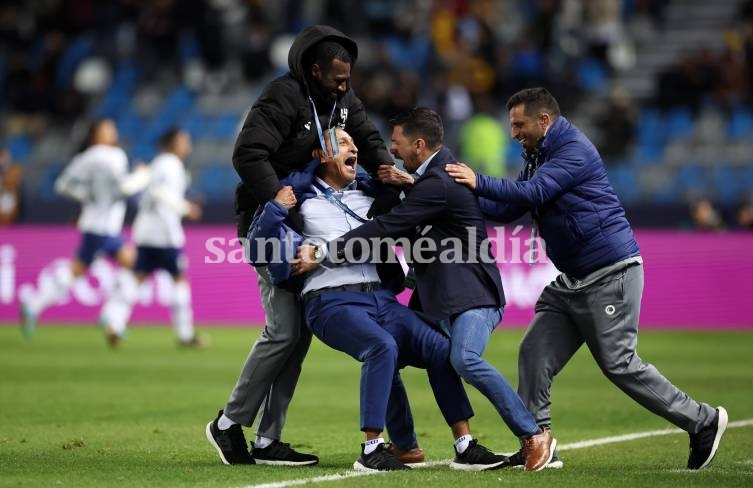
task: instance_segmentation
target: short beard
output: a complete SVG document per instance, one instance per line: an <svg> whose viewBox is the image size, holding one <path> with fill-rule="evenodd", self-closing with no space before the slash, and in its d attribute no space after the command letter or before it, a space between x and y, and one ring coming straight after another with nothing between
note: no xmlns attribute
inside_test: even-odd
<svg viewBox="0 0 753 488"><path fill-rule="evenodd" d="M311 80L311 90L312 94L316 100L324 103L330 105L338 102L341 94L339 91L335 92L327 92L323 90L321 86L316 80Z"/></svg>

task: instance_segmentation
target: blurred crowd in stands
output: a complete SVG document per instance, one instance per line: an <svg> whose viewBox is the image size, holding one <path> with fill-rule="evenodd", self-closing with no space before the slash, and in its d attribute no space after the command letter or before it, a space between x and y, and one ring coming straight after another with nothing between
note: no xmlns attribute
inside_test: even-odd
<svg viewBox="0 0 753 488"><path fill-rule="evenodd" d="M53 127L61 127L99 115L118 116L101 108L103 100L125 66L135 74L137 85L180 86L196 93L224 94L245 87L256 87L287 70L287 50L294 35L307 25L325 22L356 38L360 49L352 85L378 124L400 111L420 104L436 108L444 117L448 144L476 169L497 176L514 176L519 166L519 146L509 140L504 103L510 94L526 86L544 85L562 102L565 115L575 114L584 100L608 89L609 77L634 65L636 46L664 28L669 0L110 0L5 0L0 3L0 75L2 135L14 158L28 165L33 146ZM753 0L747 0L735 22L731 19L723 52L695 49L659 74L654 105L662 110L680 106L695 110L709 100L727 108L753 100ZM633 150L642 112L626 91L614 90L592 122L601 151L608 162L623 160ZM245 108L254 100L254 92L249 89ZM223 142L232 146L232 135ZM484 145L468 143L484 139Z"/></svg>

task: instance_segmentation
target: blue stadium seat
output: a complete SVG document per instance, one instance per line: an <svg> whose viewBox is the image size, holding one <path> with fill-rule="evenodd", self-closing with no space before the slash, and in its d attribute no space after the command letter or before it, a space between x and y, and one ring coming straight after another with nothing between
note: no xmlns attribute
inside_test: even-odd
<svg viewBox="0 0 753 488"><path fill-rule="evenodd" d="M17 135L15 136L11 136L6 142L7 148L10 152L12 160L16 162L23 162L28 158L32 151L32 140L30 136L26 135Z"/></svg>
<svg viewBox="0 0 753 488"><path fill-rule="evenodd" d="M136 141L149 121L136 112L132 106L130 106L115 120L119 131L121 140L128 142Z"/></svg>
<svg viewBox="0 0 753 488"><path fill-rule="evenodd" d="M710 186L711 181L709 173L707 169L696 165L688 164L679 168L676 177L677 184L681 193L685 193L689 192L694 193L709 193L711 189Z"/></svg>
<svg viewBox="0 0 753 488"><path fill-rule="evenodd" d="M198 181L196 181L196 186L206 197L208 201L222 201L231 200L235 190L235 187L240 180L232 166L228 164L218 166L209 166L203 169L199 174Z"/></svg>
<svg viewBox="0 0 753 488"><path fill-rule="evenodd" d="M115 70L113 79L102 100L96 108L91 113L91 118L100 118L104 117L113 118L117 118L127 110L138 80L139 72L135 65L129 63L125 63L118 66Z"/></svg>
<svg viewBox="0 0 753 488"><path fill-rule="evenodd" d="M131 150L129 155L132 162L139 161L144 163L148 163L156 156L157 152L155 144L143 143L140 142L134 145Z"/></svg>
<svg viewBox="0 0 753 488"><path fill-rule="evenodd" d="M661 163L664 153L664 144L660 142L639 142L634 152L632 160L636 166L647 166Z"/></svg>
<svg viewBox="0 0 753 488"><path fill-rule="evenodd" d="M693 132L694 120L690 108L682 107L670 110L666 118L666 129L668 138L676 140L684 140L690 138Z"/></svg>
<svg viewBox="0 0 753 488"><path fill-rule="evenodd" d="M747 139L753 137L753 111L747 107L737 106L732 112L727 128L727 134L729 138L734 140Z"/></svg>
<svg viewBox="0 0 753 488"><path fill-rule="evenodd" d="M95 46L93 35L80 35L71 41L65 49L58 62L56 72L56 83L58 87L64 88L68 86L79 64L92 54Z"/></svg>
<svg viewBox="0 0 753 488"><path fill-rule="evenodd" d="M636 202L640 199L640 187L636 175L637 169L624 165L620 165L608 169L608 177L615 191L622 202L626 204L630 204Z"/></svg>
<svg viewBox="0 0 753 488"><path fill-rule="evenodd" d="M241 122L241 115L236 113L228 112L221 114L212 120L208 128L208 137L218 140L224 140L233 141L236 137L240 129Z"/></svg>
<svg viewBox="0 0 753 488"><path fill-rule="evenodd" d="M197 141L206 138L208 133L209 121L204 115L197 110L193 110L182 120L181 127L189 133L194 141Z"/></svg>
<svg viewBox="0 0 753 488"><path fill-rule="evenodd" d="M585 91L600 91L605 87L608 79L606 70L603 64L600 60L593 58L586 58L579 63L577 70L577 84Z"/></svg>
<svg viewBox="0 0 753 488"><path fill-rule="evenodd" d="M654 152L664 145L666 136L666 128L659 111L652 107L643 107L640 112L640 122L637 126L636 138L638 147L651 148Z"/></svg>
<svg viewBox="0 0 753 488"><path fill-rule="evenodd" d="M54 188L55 182L58 177L63 171L64 167L63 163L54 163L54 164L44 167L41 173L41 176L38 183L39 185L37 189L37 195L40 200L47 202L54 201L61 197L57 194Z"/></svg>
<svg viewBox="0 0 753 488"><path fill-rule="evenodd" d="M744 176L740 170L729 165L724 165L716 168L713 172L713 182L715 190L716 201L724 205L735 205L743 196L743 192L745 185Z"/></svg>

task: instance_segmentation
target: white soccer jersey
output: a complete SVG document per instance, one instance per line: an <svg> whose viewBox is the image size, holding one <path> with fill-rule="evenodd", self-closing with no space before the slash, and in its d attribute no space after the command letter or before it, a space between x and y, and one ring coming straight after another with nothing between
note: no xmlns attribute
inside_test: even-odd
<svg viewBox="0 0 753 488"><path fill-rule="evenodd" d="M75 156L56 181L55 188L58 193L74 198L82 203L82 208L78 223L78 227L81 232L110 236L120 235L126 210L126 204L120 186L128 170L127 156L121 148L107 145L94 145Z"/></svg>
<svg viewBox="0 0 753 488"><path fill-rule="evenodd" d="M181 160L175 155L171 153L161 153L152 161L148 186L141 198L133 230L134 241L139 245L167 248L180 248L186 243L181 220L188 211L189 203L184 197L188 184L188 176Z"/></svg>

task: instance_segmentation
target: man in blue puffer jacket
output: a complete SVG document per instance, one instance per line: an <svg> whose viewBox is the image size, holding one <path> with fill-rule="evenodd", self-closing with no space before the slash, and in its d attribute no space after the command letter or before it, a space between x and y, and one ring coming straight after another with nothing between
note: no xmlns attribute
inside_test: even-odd
<svg viewBox="0 0 753 488"><path fill-rule="evenodd" d="M535 317L522 341L519 353L519 394L541 427L551 428L550 389L553 378L583 344L587 345L605 375L617 386L644 407L690 433L689 469L700 469L711 463L728 422L726 409L697 402L671 383L653 366L642 361L636 352L640 305L644 279L642 259L624 210L608 179L601 157L591 142L562 115L554 97L545 88L530 88L516 93L508 100L512 136L524 146L525 165L517 181L477 175L465 165L447 165L446 169L455 180L474 189L486 217L499 222L511 222L530 211L533 218L533 233L540 231L546 245L547 255L562 273L541 294L535 308ZM510 459L521 464L521 453ZM534 247L537 239L530 239Z"/></svg>

